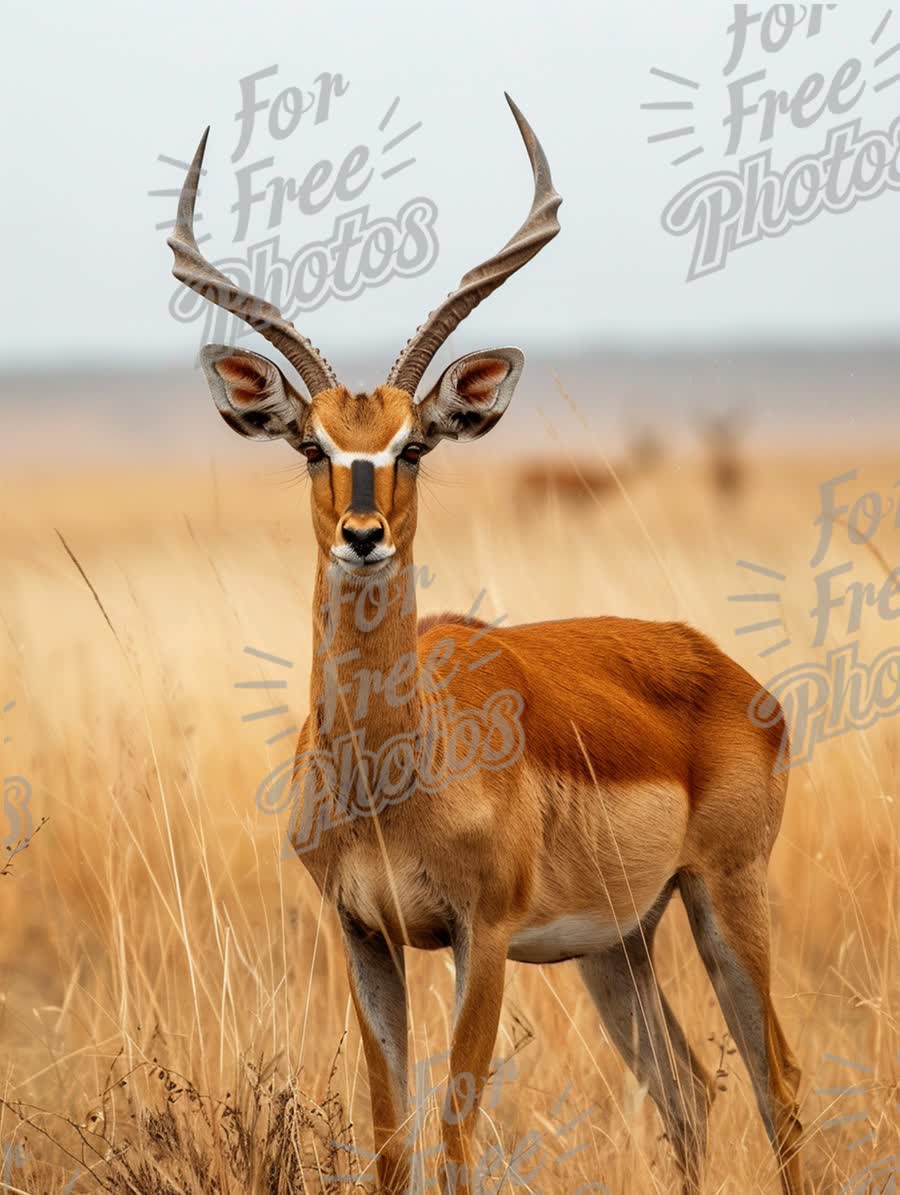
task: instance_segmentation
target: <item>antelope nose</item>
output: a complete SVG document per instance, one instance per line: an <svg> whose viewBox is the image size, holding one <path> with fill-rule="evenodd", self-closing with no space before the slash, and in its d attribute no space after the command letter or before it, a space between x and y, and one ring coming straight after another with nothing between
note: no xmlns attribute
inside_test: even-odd
<svg viewBox="0 0 900 1195"><path fill-rule="evenodd" d="M384 539L384 528L380 525L359 529L346 524L342 529L343 538L353 549L357 555L364 558L370 554L378 543Z"/></svg>

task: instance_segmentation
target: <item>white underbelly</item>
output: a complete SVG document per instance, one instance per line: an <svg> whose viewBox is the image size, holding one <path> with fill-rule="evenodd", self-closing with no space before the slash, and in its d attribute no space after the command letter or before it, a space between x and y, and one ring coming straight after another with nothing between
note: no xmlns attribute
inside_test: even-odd
<svg viewBox="0 0 900 1195"><path fill-rule="evenodd" d="M514 961L533 963L551 963L595 953L601 953L620 942L637 925L636 921L618 924L585 914L572 914L562 916L544 924L528 927L512 937L507 956Z"/></svg>

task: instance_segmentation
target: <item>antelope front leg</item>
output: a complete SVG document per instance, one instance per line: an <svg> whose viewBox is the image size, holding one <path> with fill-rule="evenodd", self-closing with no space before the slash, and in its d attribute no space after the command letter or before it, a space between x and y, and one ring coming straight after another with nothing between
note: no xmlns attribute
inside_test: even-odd
<svg viewBox="0 0 900 1195"><path fill-rule="evenodd" d="M405 974L402 947L391 946L380 933L370 931L340 909L351 991L361 1032L367 1065L379 1185L385 1195L406 1195L409 1183L410 1161L404 1122L407 1106L407 1020Z"/></svg>
<svg viewBox="0 0 900 1195"><path fill-rule="evenodd" d="M472 1138L481 1097L488 1078L502 1005L508 937L494 929L475 925L462 927L454 936L453 948L456 971L456 1011L450 1058L450 1077L444 1102L442 1130L444 1155L443 1188L445 1195L472 1195L472 1174L476 1163Z"/></svg>

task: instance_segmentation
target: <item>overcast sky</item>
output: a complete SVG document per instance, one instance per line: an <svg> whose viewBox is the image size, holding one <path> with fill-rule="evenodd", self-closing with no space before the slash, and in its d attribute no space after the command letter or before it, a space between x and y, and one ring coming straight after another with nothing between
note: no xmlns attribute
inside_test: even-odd
<svg viewBox="0 0 900 1195"><path fill-rule="evenodd" d="M183 361L201 343L202 321L179 322L169 313L174 288L165 231L154 227L174 215L175 199L148 193L178 187L184 172L159 158L189 159L205 124L211 124L198 230L212 235L203 249L215 259L247 254L249 246L279 236L279 253L289 258L312 241L330 241L337 219L365 205L369 221L394 220L407 203L423 199L436 208L434 266L417 278L393 278L350 301L331 299L296 319L333 359L356 351L383 353L386 363L462 272L498 248L522 220L530 199L530 176L521 142L502 96L508 90L543 140L563 200L561 236L472 316L458 335L461 350L504 343L649 345L819 338L896 340L900 328L900 195L894 190L731 253L723 270L688 282L694 235L674 236L661 223L663 209L679 189L771 147L774 167L784 170L800 154L819 154L831 130L859 117L862 131L887 130L900 111L900 12L884 25L885 4L816 6L779 52L765 53L758 24L750 29L741 63L725 78L733 8L720 0L694 0L690 5L460 0L426 6L421 0L386 0L381 4L153 0L153 3L48 0L8 7L4 19L4 296L0 366ZM316 196L326 194L346 156L360 144L371 159L350 181L373 177L357 197L334 196L313 215L287 200L279 224L268 230L266 203L251 205L246 239L236 245L237 169L273 157L273 164L251 176L260 189L275 176L300 180L323 158L334 171ZM846 59L859 56L860 75L832 93L839 110L816 114L811 84L806 129L785 116L761 139L761 114L748 116L738 150L726 157L728 82L765 69L766 80L746 87L751 98L769 86L796 90L811 71L826 76L825 88ZM290 135L274 140L267 124L275 97L287 87L309 93L322 73L341 74L344 94L332 94L328 114L317 125L311 107ZM241 80L276 65L278 72L258 80L257 100L264 101L243 156L232 162L240 128ZM648 138L681 127L696 131L650 144ZM694 103L679 109L642 109L642 103ZM392 138L421 121L421 127L389 149ZM705 151L674 167L671 163L703 145ZM652 67L680 77L682 82L651 74ZM396 97L400 98L383 131L378 129ZM822 7L821 31L808 26Z"/></svg>

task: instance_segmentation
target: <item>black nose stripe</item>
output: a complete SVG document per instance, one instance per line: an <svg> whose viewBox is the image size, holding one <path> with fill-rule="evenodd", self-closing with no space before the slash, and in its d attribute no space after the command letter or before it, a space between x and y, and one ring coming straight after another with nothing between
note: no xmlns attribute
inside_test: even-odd
<svg viewBox="0 0 900 1195"><path fill-rule="evenodd" d="M354 460L351 465L351 492L350 511L357 514L367 514L376 512L375 495L375 468L371 461Z"/></svg>

